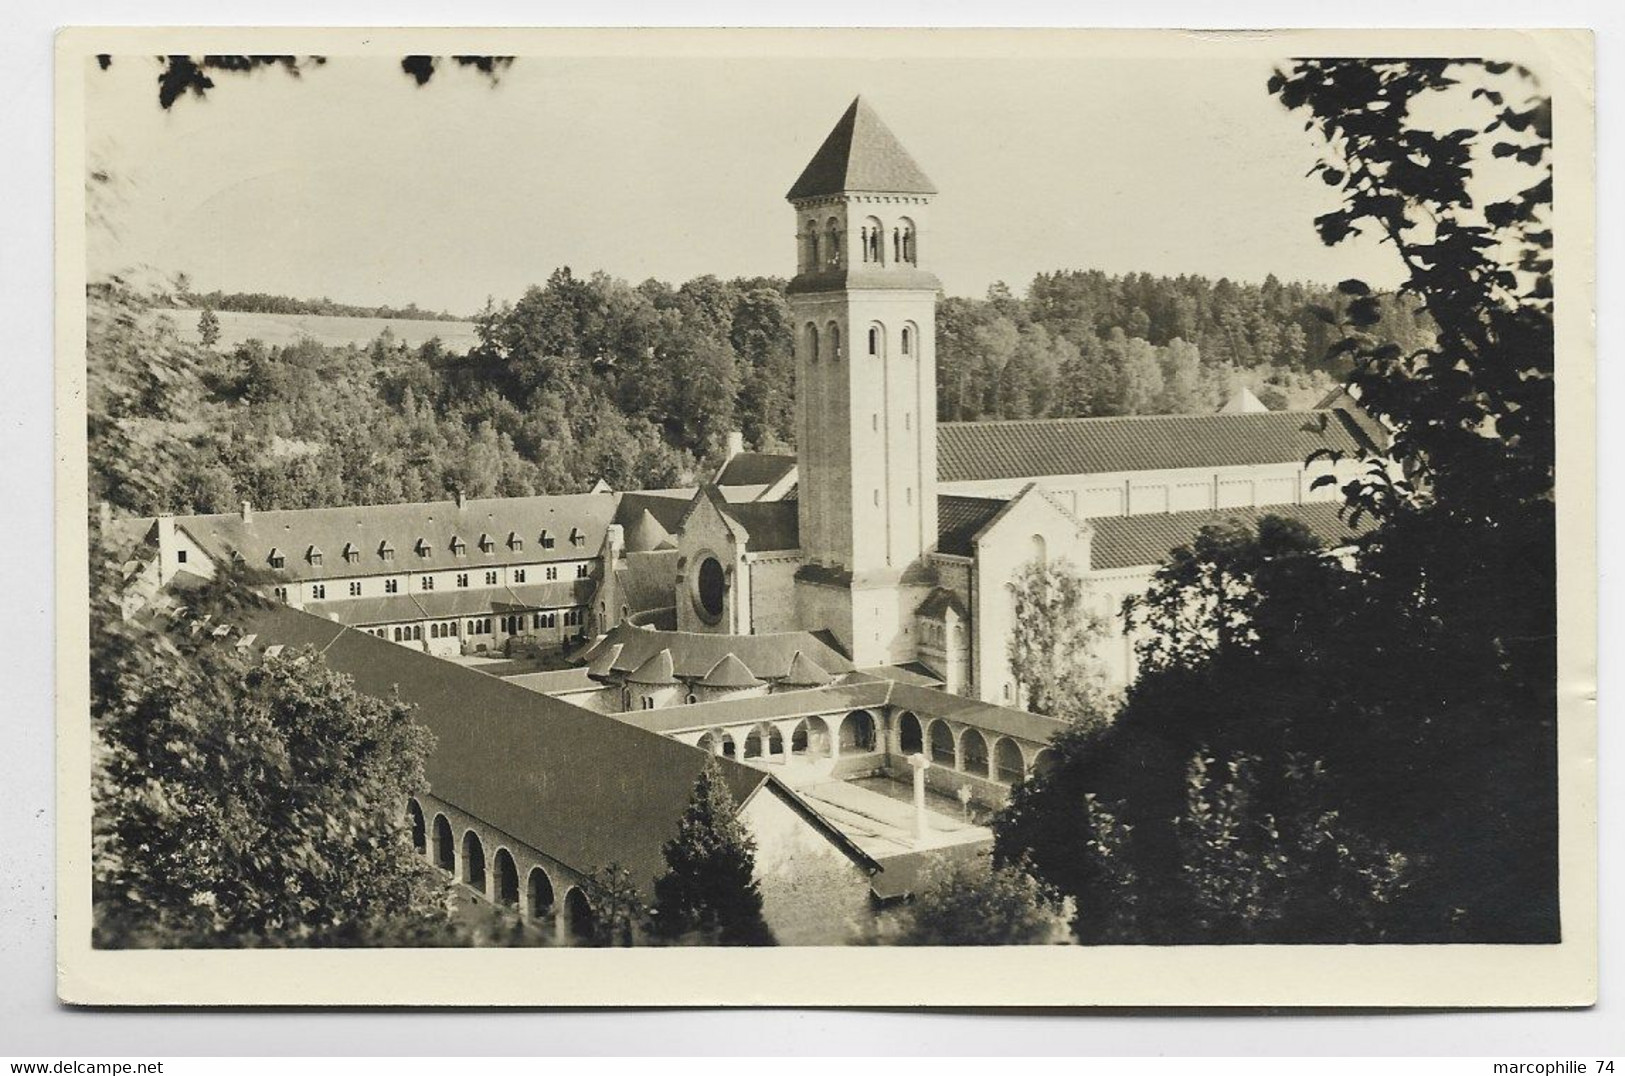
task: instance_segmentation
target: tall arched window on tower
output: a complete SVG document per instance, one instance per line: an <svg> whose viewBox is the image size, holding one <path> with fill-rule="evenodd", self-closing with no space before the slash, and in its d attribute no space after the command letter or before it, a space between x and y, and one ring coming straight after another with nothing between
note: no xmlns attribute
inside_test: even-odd
<svg viewBox="0 0 1625 1076"><path fill-rule="evenodd" d="M809 219L806 224L804 243L805 271L816 272L820 267L819 254L818 222L814 219Z"/></svg>
<svg viewBox="0 0 1625 1076"><path fill-rule="evenodd" d="M898 260L899 264L917 265L916 236L916 228L911 219L905 217L900 219L898 228L900 235Z"/></svg>
<svg viewBox="0 0 1625 1076"><path fill-rule="evenodd" d="M864 247L864 262L872 264L884 264L884 227L879 219L871 216L865 220L862 235Z"/></svg>
<svg viewBox="0 0 1625 1076"><path fill-rule="evenodd" d="M828 341L828 349L831 359L838 362L841 358L841 338L839 324L834 321L829 321L826 327L826 337Z"/></svg>
<svg viewBox="0 0 1625 1076"><path fill-rule="evenodd" d="M900 354L904 357L914 357L917 340L917 330L913 323L907 323L901 328L900 339Z"/></svg>
<svg viewBox="0 0 1625 1076"><path fill-rule="evenodd" d="M819 335L816 326L809 322L806 327L806 345L808 361L815 363L819 360Z"/></svg>
<svg viewBox="0 0 1625 1076"><path fill-rule="evenodd" d="M824 261L831 268L838 268L841 264L841 249L839 223L838 219L832 216L827 220L825 228L824 251Z"/></svg>
<svg viewBox="0 0 1625 1076"><path fill-rule="evenodd" d="M884 328L879 322L869 325L867 339L867 348L869 356L878 357L883 357L884 339Z"/></svg>

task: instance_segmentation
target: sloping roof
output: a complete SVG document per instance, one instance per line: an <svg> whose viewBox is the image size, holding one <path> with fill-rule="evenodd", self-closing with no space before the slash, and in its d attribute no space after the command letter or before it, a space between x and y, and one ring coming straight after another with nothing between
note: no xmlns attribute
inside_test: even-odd
<svg viewBox="0 0 1625 1076"><path fill-rule="evenodd" d="M938 426L938 480L946 482L1185 468L1201 468L1302 462L1319 449L1334 449L1353 456L1369 451L1371 445L1358 423L1343 409L1316 411L1290 411L1238 414L1129 416L946 423Z"/></svg>
<svg viewBox="0 0 1625 1076"><path fill-rule="evenodd" d="M722 505L724 513L745 529L749 537L747 548L749 552L771 552L799 549L799 530L798 507L795 502L765 501Z"/></svg>
<svg viewBox="0 0 1625 1076"><path fill-rule="evenodd" d="M937 189L861 95L854 99L801 174L786 196L791 201L851 191L926 194L935 194Z"/></svg>
<svg viewBox="0 0 1625 1076"><path fill-rule="evenodd" d="M670 533L646 507L641 510L636 519L625 531L625 547L628 552L649 552L670 544L672 540Z"/></svg>
<svg viewBox="0 0 1625 1076"><path fill-rule="evenodd" d="M1220 414L1253 413L1261 413L1270 410L1249 388L1242 386L1234 392L1219 410Z"/></svg>
<svg viewBox="0 0 1625 1076"><path fill-rule="evenodd" d="M805 690L799 690L643 710L631 710L608 715L614 718L663 735L689 730L741 723L788 719L884 705L892 690L889 682L877 681L838 685Z"/></svg>
<svg viewBox="0 0 1625 1076"><path fill-rule="evenodd" d="M675 533L679 528L681 519L687 511L697 490L692 487L679 489L629 492L621 493L613 522L629 528L635 525L643 512L648 511L667 533Z"/></svg>
<svg viewBox="0 0 1625 1076"><path fill-rule="evenodd" d="M938 551L959 556L973 556L975 536L1005 508L1008 502L1007 498L968 497L938 494Z"/></svg>
<svg viewBox="0 0 1625 1076"><path fill-rule="evenodd" d="M726 655L733 652L757 679L778 680L787 675L794 655L802 650L828 671L845 672L853 668L850 662L810 632L737 635L653 630L620 623L610 630L583 657L596 673L603 651L619 645L620 651L603 674L631 672L662 650L670 650L675 677L694 680L704 677Z"/></svg>
<svg viewBox="0 0 1625 1076"><path fill-rule="evenodd" d="M815 687L827 685L833 678L831 674L806 655L803 651L797 650L793 655L782 682L787 685L795 687Z"/></svg>
<svg viewBox="0 0 1625 1076"><path fill-rule="evenodd" d="M507 681L540 693L549 694L599 690L601 685L592 680L586 668L571 668L560 670L546 670L501 677ZM481 667L480 671L490 673L490 669Z"/></svg>
<svg viewBox="0 0 1625 1076"><path fill-rule="evenodd" d="M739 658L730 651L698 682L704 686L727 689L744 689L762 686L763 681L755 677Z"/></svg>
<svg viewBox="0 0 1625 1076"><path fill-rule="evenodd" d="M467 499L461 507L455 500L292 510L262 510L177 517L175 523L213 558L223 564L239 552L248 566L291 580L327 580L395 572L479 568L576 559L597 555L618 505L614 494L575 494L506 498ZM270 569L269 558L274 549L287 558L282 569ZM482 551L477 542L483 533L492 539L490 552ZM342 555L348 545L361 554L353 564ZM394 550L393 560L385 561L379 552L385 545ZM321 563L312 563L307 554L313 549L321 551ZM421 542L433 555L424 558L415 552ZM554 540L553 548L543 548L542 532ZM510 533L523 542L520 548L509 547ZM459 539L466 552L453 553L453 541ZM569 541L572 532L583 538L579 546Z"/></svg>
<svg viewBox="0 0 1625 1076"><path fill-rule="evenodd" d="M661 609L672 608L676 599L675 581L680 553L673 549L627 554L615 572L622 601L628 608L629 615L635 616Z"/></svg>
<svg viewBox="0 0 1625 1076"><path fill-rule="evenodd" d="M1331 548L1340 545L1369 527L1351 528L1340 516L1341 501L1296 505L1289 504L1161 514L1102 517L1090 520L1095 532L1091 548L1091 569L1100 570L1161 564L1173 548L1190 543L1204 525L1236 520L1254 527L1263 516L1276 516L1300 521Z"/></svg>
<svg viewBox="0 0 1625 1076"><path fill-rule="evenodd" d="M715 484L719 486L772 486L796 470L797 460L795 454L784 454L749 452L740 452L729 459L718 473Z"/></svg>
<svg viewBox="0 0 1625 1076"><path fill-rule="evenodd" d="M662 846L674 833L707 754L697 749L464 666L327 622L286 606L255 612L246 628L256 633L259 648L278 642L294 648L309 643L324 654L329 666L354 678L358 690L379 698L398 697L416 708L414 717L437 737L425 769L432 793L583 873L615 862L625 866L647 894L664 866ZM730 792L741 804L770 777L729 759L717 759Z"/></svg>
<svg viewBox="0 0 1625 1076"><path fill-rule="evenodd" d="M952 611L962 619L969 617L968 609L958 594L945 588L938 587L934 589L916 610L916 615L940 620L946 612Z"/></svg>
<svg viewBox="0 0 1625 1076"><path fill-rule="evenodd" d="M673 657L669 649L663 648L650 656L627 674L626 679L629 683L658 686L664 686L678 683L674 673Z"/></svg>
<svg viewBox="0 0 1625 1076"><path fill-rule="evenodd" d="M1048 743L1052 737L1066 727L1066 721L951 693L938 689L893 681L888 701L892 706L913 711L920 718L952 717L973 723L986 732L1009 735L1040 744Z"/></svg>
<svg viewBox="0 0 1625 1076"><path fill-rule="evenodd" d="M871 876L871 888L876 897L884 901L894 900L909 895L915 891L928 867L938 861L958 862L969 861L991 853L992 837L981 840L966 842L883 857L878 860L881 870Z"/></svg>

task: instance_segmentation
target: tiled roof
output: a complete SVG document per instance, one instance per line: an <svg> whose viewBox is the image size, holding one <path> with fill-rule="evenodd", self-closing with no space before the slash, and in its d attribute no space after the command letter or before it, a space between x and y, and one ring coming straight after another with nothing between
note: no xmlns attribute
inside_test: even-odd
<svg viewBox="0 0 1625 1076"><path fill-rule="evenodd" d="M270 510L177 517L175 524L222 564L239 552L248 566L291 580L339 579L395 572L480 568L596 557L618 505L615 494L576 494L507 498L468 499L461 507L454 501L289 510ZM269 559L274 549L286 557L283 569L271 570ZM343 555L347 547L359 554L353 563ZM393 560L384 560L380 549L393 549ZM480 548L481 535L489 537L488 551ZM542 540L544 532L554 545L547 549ZM460 543L463 554L454 553L454 542ZM311 557L312 551L321 553L319 564ZM432 555L418 555L420 545Z"/></svg>
<svg viewBox="0 0 1625 1076"><path fill-rule="evenodd" d="M675 580L680 553L674 549L637 553L628 553L615 571L622 601L632 616L673 607L676 593Z"/></svg>
<svg viewBox="0 0 1625 1076"><path fill-rule="evenodd" d="M1263 516L1276 516L1300 521L1330 547L1336 547L1366 528L1353 529L1340 518L1341 502L1319 502L1305 505L1286 504L1269 506L1096 518L1090 521L1094 534L1091 551L1091 568L1100 570L1161 564L1173 548L1190 543L1205 525L1236 519L1253 527Z"/></svg>
<svg viewBox="0 0 1625 1076"><path fill-rule="evenodd" d="M974 538L1008 503L1007 499L969 497L940 494L938 498L938 551L959 556L972 556L974 552Z"/></svg>
<svg viewBox="0 0 1625 1076"><path fill-rule="evenodd" d="M827 685L832 679L831 674L806 655L803 651L796 650L781 683L794 687L817 687Z"/></svg>
<svg viewBox="0 0 1625 1076"><path fill-rule="evenodd" d="M415 707L414 718L434 734L437 740L425 770L432 793L584 874L614 862L626 867L647 895L664 866L662 847L673 835L707 755L700 750L464 666L327 622L289 607L279 606L246 617L243 630L255 633L257 649L277 642L293 648L309 643L324 654L329 666L354 678L358 690L379 698L398 698ZM741 804L770 777L729 759L716 759L734 799Z"/></svg>
<svg viewBox="0 0 1625 1076"><path fill-rule="evenodd" d="M759 721L786 720L803 716L826 714L885 704L892 688L887 681L874 681L727 699L708 702L615 713L610 716L643 729L667 735L679 731Z"/></svg>
<svg viewBox="0 0 1625 1076"><path fill-rule="evenodd" d="M627 674L626 679L629 683L659 686L676 684L677 680L673 673L673 659L670 650L664 648L650 656L637 667Z"/></svg>
<svg viewBox="0 0 1625 1076"><path fill-rule="evenodd" d="M799 549L799 530L798 507L795 502L768 501L721 505L723 512L741 526L749 534L748 551L753 552L771 552Z"/></svg>
<svg viewBox="0 0 1625 1076"><path fill-rule="evenodd" d="M936 188L865 100L858 96L841 117L786 196L790 201L836 194L847 191L925 194L936 194Z"/></svg>
<svg viewBox="0 0 1625 1076"><path fill-rule="evenodd" d="M540 693L549 694L599 690L601 685L592 680L586 668L571 668L559 670L547 670L502 677L506 681ZM480 666L480 671L489 673L489 669Z"/></svg>
<svg viewBox="0 0 1625 1076"><path fill-rule="evenodd" d="M763 682L754 676L748 668L732 653L728 653L698 682L704 686L722 689L746 689L762 686Z"/></svg>
<svg viewBox="0 0 1625 1076"><path fill-rule="evenodd" d="M784 454L749 452L741 452L729 459L718 474L716 480L717 486L770 486L780 481L796 469L797 459L794 454Z"/></svg>
<svg viewBox="0 0 1625 1076"><path fill-rule="evenodd" d="M595 673L600 667L599 659L606 649L619 645L620 651L604 674L631 672L662 650L670 650L675 677L694 681L707 675L726 654L733 653L757 679L780 680L788 674L795 653L804 652L826 670L841 672L850 671L852 664L809 632L792 632L738 636L697 632L657 631L622 623L611 629L583 656Z"/></svg>
<svg viewBox="0 0 1625 1076"><path fill-rule="evenodd" d="M642 513L647 510L667 533L675 533L697 490L692 488L666 490L626 492L620 495L614 521L628 528L635 526Z"/></svg>
<svg viewBox="0 0 1625 1076"><path fill-rule="evenodd" d="M1353 456L1369 451L1370 443L1359 424L1345 409L1318 411L1291 411L1239 414L1173 415L1017 420L941 424L938 428L938 480L952 482L1063 475L1304 462L1316 450L1333 449Z"/></svg>
<svg viewBox="0 0 1625 1076"><path fill-rule="evenodd" d="M673 537L648 509L643 508L636 519L625 531L625 547L628 552L647 552L671 545Z"/></svg>

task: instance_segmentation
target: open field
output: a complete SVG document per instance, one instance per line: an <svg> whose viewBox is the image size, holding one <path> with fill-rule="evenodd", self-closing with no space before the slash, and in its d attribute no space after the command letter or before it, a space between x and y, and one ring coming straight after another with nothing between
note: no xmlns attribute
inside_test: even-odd
<svg viewBox="0 0 1625 1076"><path fill-rule="evenodd" d="M465 351L476 343L475 325L471 322L216 311L222 329L218 347L231 348L246 340L256 338L269 345L287 345L308 337L324 345L368 344L387 328L399 341L415 346L438 336L449 351ZM176 308L152 312L154 316L165 315L172 319L181 338L193 342L198 340L197 325L201 311L197 309Z"/></svg>

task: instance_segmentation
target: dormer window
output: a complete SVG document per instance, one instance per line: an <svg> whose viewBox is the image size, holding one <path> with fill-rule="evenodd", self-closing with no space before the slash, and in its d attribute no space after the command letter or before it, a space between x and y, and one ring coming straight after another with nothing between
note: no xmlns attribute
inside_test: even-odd
<svg viewBox="0 0 1625 1076"><path fill-rule="evenodd" d="M540 544L543 549L553 549L556 544L556 539L550 532L544 529L540 535Z"/></svg>
<svg viewBox="0 0 1625 1076"><path fill-rule="evenodd" d="M572 528L569 537L570 542L572 546L580 547L585 545L586 539L585 535L577 528Z"/></svg>
<svg viewBox="0 0 1625 1076"><path fill-rule="evenodd" d="M313 545L307 549L306 559L311 565L320 566L323 562L323 552L317 547Z"/></svg>
<svg viewBox="0 0 1625 1076"><path fill-rule="evenodd" d="M482 533L478 542L479 548L482 553L489 555L494 551L495 543L491 536Z"/></svg>
<svg viewBox="0 0 1625 1076"><path fill-rule="evenodd" d="M342 551L343 559L348 563L355 563L359 561L360 557L360 550L352 543L347 542Z"/></svg>
<svg viewBox="0 0 1625 1076"><path fill-rule="evenodd" d="M508 548L512 551L522 551L524 547L524 539L516 532L510 532L507 541Z"/></svg>
<svg viewBox="0 0 1625 1076"><path fill-rule="evenodd" d="M414 550L420 557L426 559L432 557L433 548L427 540L421 537L415 543Z"/></svg>
<svg viewBox="0 0 1625 1076"><path fill-rule="evenodd" d="M246 559L241 552L237 550L233 550L230 555L230 559L233 564L238 565L246 564Z"/></svg>
<svg viewBox="0 0 1625 1076"><path fill-rule="evenodd" d="M462 556L466 555L467 544L458 536L454 536L450 546L452 553L456 556Z"/></svg>
<svg viewBox="0 0 1625 1076"><path fill-rule="evenodd" d="M269 565L272 569L285 569L286 561L285 555L280 550L273 548L269 555L268 561Z"/></svg>
<svg viewBox="0 0 1625 1076"><path fill-rule="evenodd" d="M386 539L380 543L378 552L381 559L385 561L393 561L395 554L395 550L391 543Z"/></svg>

